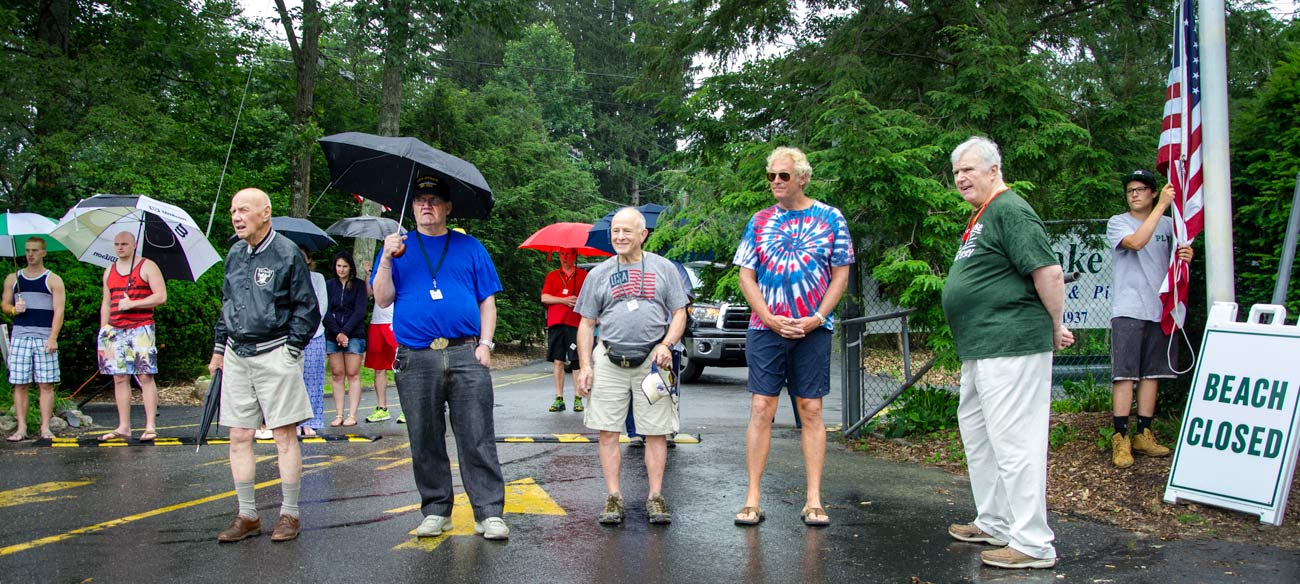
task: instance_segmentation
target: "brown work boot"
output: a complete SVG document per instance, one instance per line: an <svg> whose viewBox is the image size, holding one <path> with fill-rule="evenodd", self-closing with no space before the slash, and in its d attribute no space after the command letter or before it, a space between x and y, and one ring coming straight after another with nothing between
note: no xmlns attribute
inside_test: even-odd
<svg viewBox="0 0 1300 584"><path fill-rule="evenodd" d="M240 541L247 538L261 535L260 519L255 517L250 519L237 515L228 528L220 532L217 539L221 543L227 543Z"/></svg>
<svg viewBox="0 0 1300 584"><path fill-rule="evenodd" d="M1129 439L1123 434L1116 433L1111 437L1112 455L1112 461L1115 467L1120 468L1128 468L1134 464L1134 460L1131 451L1131 444Z"/></svg>
<svg viewBox="0 0 1300 584"><path fill-rule="evenodd" d="M1132 451L1139 454L1152 457L1163 457L1168 456L1172 453L1170 449L1158 443L1150 429L1146 428L1140 433L1135 435L1132 441Z"/></svg>
<svg viewBox="0 0 1300 584"><path fill-rule="evenodd" d="M299 518L286 514L282 514L279 519L271 537L272 542L281 542L293 540L298 537L300 529L300 522Z"/></svg>

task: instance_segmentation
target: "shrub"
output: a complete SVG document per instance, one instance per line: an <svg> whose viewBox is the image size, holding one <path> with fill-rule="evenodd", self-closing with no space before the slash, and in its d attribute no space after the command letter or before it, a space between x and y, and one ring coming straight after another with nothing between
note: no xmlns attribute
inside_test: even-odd
<svg viewBox="0 0 1300 584"><path fill-rule="evenodd" d="M930 433L957 427L957 411L959 400L958 394L945 388L933 387L918 387L914 386L903 393L890 408L884 430L888 437L898 437Z"/></svg>
<svg viewBox="0 0 1300 584"><path fill-rule="evenodd" d="M1052 403L1052 410L1058 412L1097 412L1112 411L1112 392L1110 386L1098 382L1090 375L1081 381L1062 380L1062 391L1065 397Z"/></svg>

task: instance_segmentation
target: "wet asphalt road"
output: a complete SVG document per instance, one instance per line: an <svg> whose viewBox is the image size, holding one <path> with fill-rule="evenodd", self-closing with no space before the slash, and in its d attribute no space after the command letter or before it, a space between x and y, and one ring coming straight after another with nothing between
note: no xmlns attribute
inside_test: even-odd
<svg viewBox="0 0 1300 584"><path fill-rule="evenodd" d="M730 517L744 502L744 431L749 406L741 369L714 369L684 390L683 429L703 439L671 450L664 490L674 515L671 527L648 526L644 514L645 478L640 451L624 446L623 489L629 508L625 525L610 528L594 521L603 501L603 484L594 443L502 443L498 446L508 486L506 519L513 530L509 542L489 542L474 536L467 505L458 505L453 535L419 541L410 534L420 520L404 427L391 422L358 425L357 431L380 436L376 441L304 444L303 533L297 541L272 545L269 535L226 546L215 543L215 534L230 522L235 506L224 446L152 446L55 448L0 444L0 582L344 582L909 582L914 577L925 582L1300 582L1300 558L1289 552L1257 546L1206 541L1167 542L1053 514L1061 563L1053 570L1022 572L982 568L977 557L983 546L952 541L944 531L949 522L969 520L974 512L966 480L937 470L870 459L831 443L823 491L833 527L806 529L797 517L803 501L802 457L788 402L781 403L764 490L767 521L758 528L735 528ZM497 435L548 435L586 432L577 413L546 413L552 392L549 363L497 373ZM258 501L264 529L268 534L277 515L279 496L273 444L258 444ZM198 408L162 408L160 426L162 436L193 436ZM96 403L86 409L102 425L115 419L111 403ZM825 407L827 424L839 424L839 395L833 391ZM374 403L374 393L365 393L363 416Z"/></svg>

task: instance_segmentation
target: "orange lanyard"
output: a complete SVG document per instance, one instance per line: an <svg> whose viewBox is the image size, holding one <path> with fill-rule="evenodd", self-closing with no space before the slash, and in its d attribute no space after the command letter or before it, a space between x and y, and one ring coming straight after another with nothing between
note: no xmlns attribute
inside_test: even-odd
<svg viewBox="0 0 1300 584"><path fill-rule="evenodd" d="M972 229L978 222L983 213L990 204L1001 194L1009 189L1009 187L1001 190L993 194L978 210L972 217L968 223L968 225L962 236L962 242L965 243L969 236Z"/></svg>

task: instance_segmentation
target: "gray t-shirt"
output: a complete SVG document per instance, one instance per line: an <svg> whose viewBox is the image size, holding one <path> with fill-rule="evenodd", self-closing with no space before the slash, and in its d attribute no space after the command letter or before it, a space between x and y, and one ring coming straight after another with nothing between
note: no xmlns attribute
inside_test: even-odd
<svg viewBox="0 0 1300 584"><path fill-rule="evenodd" d="M642 347L651 345L660 340L666 333L673 311L686 306L688 301L676 267L668 260L654 253L644 252L642 261L630 264L620 263L617 256L607 259L589 272L578 298L575 311L585 318L593 318L599 322L601 340L620 347Z"/></svg>
<svg viewBox="0 0 1300 584"><path fill-rule="evenodd" d="M1139 252L1123 248L1120 244L1124 238L1136 232L1143 222L1127 212L1110 218L1107 229L1107 237L1112 250L1112 260L1114 281L1111 288L1112 318L1125 317L1154 322L1161 321L1162 307L1159 294L1162 283L1167 276L1170 263L1173 234L1172 220L1167 215L1161 218L1150 241Z"/></svg>

